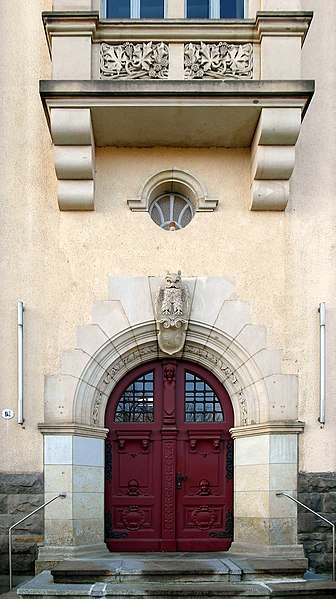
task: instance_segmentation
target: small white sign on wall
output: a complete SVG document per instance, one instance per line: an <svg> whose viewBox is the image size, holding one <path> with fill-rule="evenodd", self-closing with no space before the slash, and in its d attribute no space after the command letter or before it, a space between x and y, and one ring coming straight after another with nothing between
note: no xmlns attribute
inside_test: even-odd
<svg viewBox="0 0 336 599"><path fill-rule="evenodd" d="M11 409L6 409L2 410L2 417L5 419L10 419L14 417L14 411Z"/></svg>

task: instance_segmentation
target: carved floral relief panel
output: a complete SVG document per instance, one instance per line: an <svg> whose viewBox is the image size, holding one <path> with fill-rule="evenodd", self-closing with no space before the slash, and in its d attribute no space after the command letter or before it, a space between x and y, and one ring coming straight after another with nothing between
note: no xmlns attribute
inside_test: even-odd
<svg viewBox="0 0 336 599"><path fill-rule="evenodd" d="M136 43L126 42L122 44L112 44L104 42L100 46L100 79L161 79L168 78L169 56L169 48L167 43L150 41ZM201 42L191 42L184 45L184 79L253 79L253 47L251 43L239 44L229 44L225 42L207 43Z"/></svg>
<svg viewBox="0 0 336 599"><path fill-rule="evenodd" d="M253 49L252 44L248 43L244 44L229 44L225 42L213 43L206 43L202 42L184 44L184 66L185 78L190 79L252 79L253 75Z"/></svg>
<svg viewBox="0 0 336 599"><path fill-rule="evenodd" d="M160 79L168 77L169 56L168 51L168 45L163 42L156 43L149 41L150 42L135 43L127 42L118 45L114 44L102 43L100 47L100 79Z"/></svg>

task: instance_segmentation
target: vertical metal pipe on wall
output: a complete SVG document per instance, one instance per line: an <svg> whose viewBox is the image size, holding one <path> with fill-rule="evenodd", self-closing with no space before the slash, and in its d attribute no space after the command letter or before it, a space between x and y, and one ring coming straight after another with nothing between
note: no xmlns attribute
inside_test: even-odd
<svg viewBox="0 0 336 599"><path fill-rule="evenodd" d="M325 423L325 414L326 392L325 386L326 378L326 370L325 366L326 360L326 343L325 345L326 337L326 309L325 302L321 302L318 309L320 316L320 412L319 421L321 425L321 428L323 428Z"/></svg>
<svg viewBox="0 0 336 599"><path fill-rule="evenodd" d="M22 301L18 301L17 308L18 306L18 322L17 326L18 344L18 415L17 419L19 424L23 424L24 420L23 415L23 310L24 310Z"/></svg>

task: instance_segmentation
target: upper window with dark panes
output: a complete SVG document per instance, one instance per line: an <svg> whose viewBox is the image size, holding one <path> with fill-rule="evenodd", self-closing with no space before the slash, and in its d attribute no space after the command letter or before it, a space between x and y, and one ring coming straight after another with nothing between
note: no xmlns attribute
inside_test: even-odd
<svg viewBox="0 0 336 599"><path fill-rule="evenodd" d="M107 0L106 9L106 17L115 19L124 18L140 18L149 19L164 18L164 0Z"/></svg>
<svg viewBox="0 0 336 599"><path fill-rule="evenodd" d="M233 19L240 19L244 18L244 0L187 0L187 18L204 19L212 18Z"/></svg>
<svg viewBox="0 0 336 599"><path fill-rule="evenodd" d="M112 19L137 18L152 19L160 19L165 17L165 0L106 0L106 17ZM185 0L187 18L196 19L222 18L223 19L240 19L244 18L244 0Z"/></svg>

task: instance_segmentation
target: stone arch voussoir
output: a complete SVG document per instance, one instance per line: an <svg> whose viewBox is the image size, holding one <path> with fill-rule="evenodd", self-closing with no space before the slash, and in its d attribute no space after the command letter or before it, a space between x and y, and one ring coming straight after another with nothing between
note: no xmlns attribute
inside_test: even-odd
<svg viewBox="0 0 336 599"><path fill-rule="evenodd" d="M235 416L235 426L242 426L268 420L267 391L262 382L262 376L258 368L239 344L216 330L216 340L211 335L212 329L203 324L190 322L185 347L176 357L199 364L212 371L227 390L231 398ZM124 331L99 350L88 362L86 367L82 373L76 390L74 408L74 420L82 424L104 426L105 411L108 399L115 385L128 372L141 364L167 356L160 351L157 343L155 321Z"/></svg>
<svg viewBox="0 0 336 599"><path fill-rule="evenodd" d="M191 315L183 350L174 357L197 363L212 371L228 391L233 405L236 427L257 424L274 420L297 420L297 380L295 376L283 374L281 368L281 351L267 348L265 326L251 324L249 305L235 297L234 281L229 277L190 277L185 279L189 287L192 300ZM116 383L127 373L140 364L166 357L157 346L157 328L153 312L153 298L160 281L159 277L115 277L110 282L110 297L108 301L98 302L94 305L92 324L78 327L77 348L63 352L61 375L47 378L45 390L46 421L69 422L90 426L103 427L107 402ZM138 297L142 297L142 303L139 307Z"/></svg>

